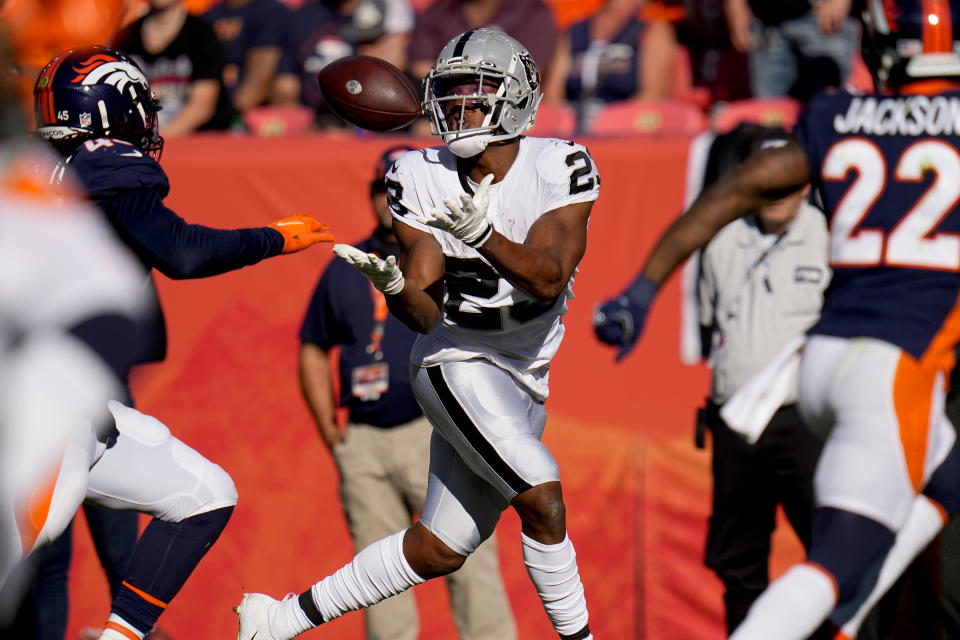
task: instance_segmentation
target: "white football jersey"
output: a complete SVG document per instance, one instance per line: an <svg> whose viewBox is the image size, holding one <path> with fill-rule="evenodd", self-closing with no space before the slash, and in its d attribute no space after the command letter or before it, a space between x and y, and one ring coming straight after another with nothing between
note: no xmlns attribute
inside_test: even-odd
<svg viewBox="0 0 960 640"><path fill-rule="evenodd" d="M444 209L443 199L474 192L478 185L457 170L457 158L444 146L408 152L396 161L386 176L388 199L395 219L435 236L445 255L445 286L442 323L430 334L419 336L410 358L423 366L482 357L505 369L541 402L548 396L548 368L565 332L561 321L572 293L573 276L564 291L552 305L544 305L533 296L508 282L475 250L449 234L416 221L434 208ZM531 226L540 216L569 204L594 201L598 197L600 178L585 146L564 140L525 137L520 140L518 155L503 180L491 185L487 218L495 230L514 242L523 243Z"/></svg>

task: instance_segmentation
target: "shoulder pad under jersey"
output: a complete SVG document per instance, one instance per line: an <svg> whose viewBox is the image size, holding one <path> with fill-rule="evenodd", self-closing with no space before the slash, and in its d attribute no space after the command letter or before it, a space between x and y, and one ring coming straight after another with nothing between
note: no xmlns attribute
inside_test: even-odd
<svg viewBox="0 0 960 640"><path fill-rule="evenodd" d="M134 145L124 141L115 139L100 138L86 141L77 148L67 161L69 169L80 180L93 200L108 199L127 191L154 188L159 190L161 198L166 196L169 191L169 184L166 174L157 162L145 152Z"/></svg>

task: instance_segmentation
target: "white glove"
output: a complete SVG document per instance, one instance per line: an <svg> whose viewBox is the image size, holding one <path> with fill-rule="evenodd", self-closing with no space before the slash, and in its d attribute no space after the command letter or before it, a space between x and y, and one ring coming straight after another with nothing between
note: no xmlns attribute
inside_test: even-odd
<svg viewBox="0 0 960 640"><path fill-rule="evenodd" d="M377 289L387 295L398 294L404 287L404 278L401 271L397 265L395 256L389 256L385 261L372 253L366 253L352 246L345 244L335 244L332 251L348 263L356 268L368 278Z"/></svg>
<svg viewBox="0 0 960 640"><path fill-rule="evenodd" d="M484 177L472 198L467 194L460 194L458 203L455 198L444 198L443 202L449 212L432 207L428 215L417 219L420 223L448 232L471 247L478 248L482 246L494 231L487 219L487 211L489 204L489 187L494 178L494 174L489 174Z"/></svg>

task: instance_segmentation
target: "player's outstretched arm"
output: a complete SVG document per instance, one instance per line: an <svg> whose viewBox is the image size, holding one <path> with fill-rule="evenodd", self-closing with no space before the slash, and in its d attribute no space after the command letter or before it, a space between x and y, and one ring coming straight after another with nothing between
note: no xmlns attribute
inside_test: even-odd
<svg viewBox="0 0 960 640"><path fill-rule="evenodd" d="M403 251L402 269L407 285L399 296L387 296L388 305L392 313L413 330L422 333L430 333L442 319L442 305L444 286L445 261L443 252L438 242L431 234L412 227L395 218L393 222L393 230Z"/></svg>
<svg viewBox="0 0 960 640"><path fill-rule="evenodd" d="M696 250L702 248L729 222L789 195L807 184L811 177L806 152L798 142L791 140L781 147L763 150L753 154L737 169L704 191L688 210L671 225L658 241L643 267L631 284L620 294L601 303L593 316L596 336L603 342L619 347L618 361L628 354L641 334L647 313L661 284Z"/></svg>
<svg viewBox="0 0 960 640"><path fill-rule="evenodd" d="M440 322L443 285L444 259L440 246L432 236L395 220L393 230L404 250L405 257L402 271L392 255L385 260L373 254L365 253L349 245L341 244L334 245L334 252L369 278L374 286L383 293L391 312L415 332L428 333Z"/></svg>
<svg viewBox="0 0 960 640"><path fill-rule="evenodd" d="M173 279L201 278L220 274L254 264L272 256L299 250L318 242L329 242L334 239L323 224L307 216L297 215L277 220L269 226L235 229L220 229L187 222L163 204L162 195L155 189L133 189L98 202L126 243L132 248L145 264Z"/></svg>
<svg viewBox="0 0 960 640"><path fill-rule="evenodd" d="M806 152L800 144L792 140L782 147L759 151L751 156L726 178L719 180L702 194L685 213L672 224L654 247L641 273L653 283L662 284L694 251L703 247L729 222L783 198L805 186L811 179Z"/></svg>

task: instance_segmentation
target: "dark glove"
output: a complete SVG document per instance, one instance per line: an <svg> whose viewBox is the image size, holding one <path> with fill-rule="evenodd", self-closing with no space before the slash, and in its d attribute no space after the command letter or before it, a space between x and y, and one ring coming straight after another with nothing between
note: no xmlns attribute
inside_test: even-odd
<svg viewBox="0 0 960 640"><path fill-rule="evenodd" d="M659 287L641 274L622 294L615 298L606 300L596 307L593 318L594 327L597 338L603 342L620 348L615 361L620 361L630 352L642 333L646 317Z"/></svg>

